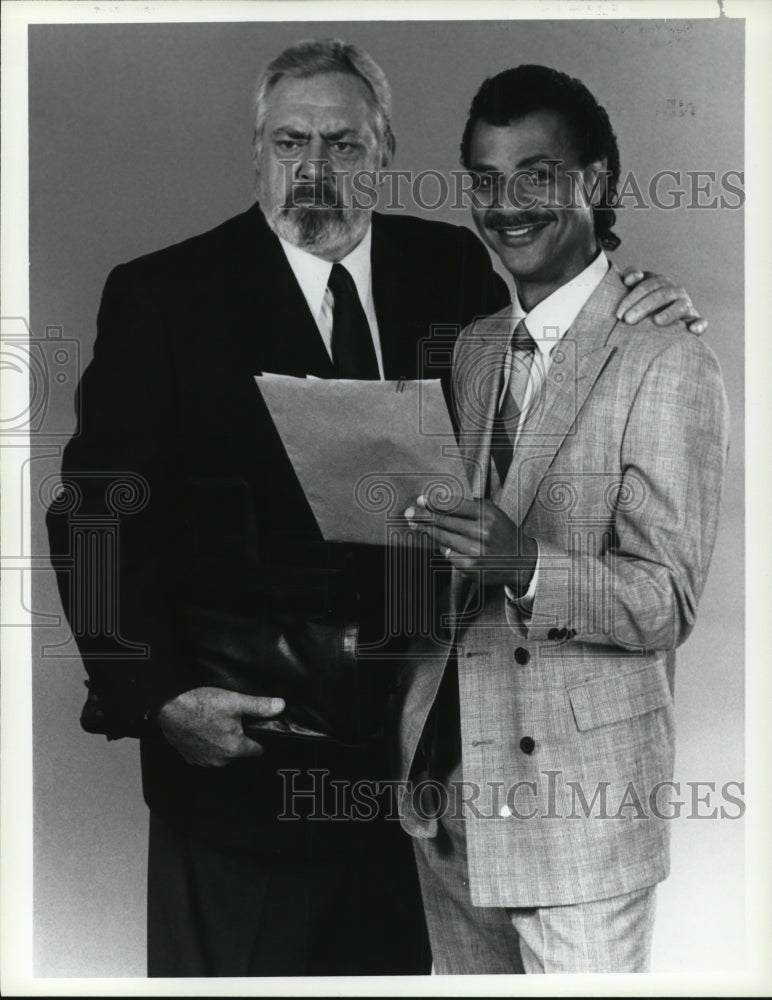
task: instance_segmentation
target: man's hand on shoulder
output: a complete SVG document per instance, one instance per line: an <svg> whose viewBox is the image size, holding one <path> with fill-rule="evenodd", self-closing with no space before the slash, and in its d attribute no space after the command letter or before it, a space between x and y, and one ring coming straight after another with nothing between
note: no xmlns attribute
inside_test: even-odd
<svg viewBox="0 0 772 1000"><path fill-rule="evenodd" d="M692 334L701 335L706 331L708 323L696 310L688 293L683 287L677 286L664 276L643 271L634 267L627 267L623 272L624 283L631 290L620 303L617 312L617 318L629 324L634 324L651 317L655 324L665 326L683 320Z"/></svg>
<svg viewBox="0 0 772 1000"><path fill-rule="evenodd" d="M270 718L280 714L285 708L285 702L279 698L250 696L214 687L200 687L182 693L164 704L157 714L157 722L166 739L189 764L207 767L223 767L235 758L260 756L263 751L261 745L245 735L242 721L244 716Z"/></svg>

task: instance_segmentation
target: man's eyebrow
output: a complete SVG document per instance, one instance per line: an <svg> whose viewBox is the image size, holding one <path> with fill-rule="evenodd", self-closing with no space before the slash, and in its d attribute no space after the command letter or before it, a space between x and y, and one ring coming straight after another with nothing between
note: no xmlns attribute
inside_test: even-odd
<svg viewBox="0 0 772 1000"><path fill-rule="evenodd" d="M554 163L559 162L559 158L548 152L534 154L524 158L517 163L516 168L518 170L544 162ZM488 164L484 162L480 162L471 164L470 170L479 173L503 173L500 167Z"/></svg>
<svg viewBox="0 0 772 1000"><path fill-rule="evenodd" d="M469 166L470 171L478 173L492 173L499 174L503 172L499 168L482 162L480 163L474 163Z"/></svg>
<svg viewBox="0 0 772 1000"><path fill-rule="evenodd" d="M324 138L329 141L335 141L348 136L356 136L359 134L357 129L349 126L329 132L323 133Z"/></svg>
<svg viewBox="0 0 772 1000"><path fill-rule="evenodd" d="M518 169L522 169L532 165L536 165L544 161L548 161L552 163L558 162L561 158L555 157L551 152L541 152L525 158L519 161L517 165Z"/></svg>
<svg viewBox="0 0 772 1000"><path fill-rule="evenodd" d="M296 127L288 126L279 126L273 129L271 134L274 136L282 134L295 138L305 138L309 133L305 130Z"/></svg>
<svg viewBox="0 0 772 1000"><path fill-rule="evenodd" d="M310 134L309 130L289 125L282 125L273 129L271 135L274 136L285 135L291 138L307 138ZM348 126L322 133L323 138L327 141L336 141L346 137L357 137L359 133L358 129Z"/></svg>

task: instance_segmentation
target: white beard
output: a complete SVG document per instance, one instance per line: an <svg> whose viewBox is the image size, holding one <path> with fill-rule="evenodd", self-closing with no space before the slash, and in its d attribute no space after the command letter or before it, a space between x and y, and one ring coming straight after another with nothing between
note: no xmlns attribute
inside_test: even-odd
<svg viewBox="0 0 772 1000"><path fill-rule="evenodd" d="M290 208L277 206L265 215L269 227L275 234L288 242L318 256L324 256L346 246L353 248L365 234L370 221L370 213L360 209L299 206Z"/></svg>

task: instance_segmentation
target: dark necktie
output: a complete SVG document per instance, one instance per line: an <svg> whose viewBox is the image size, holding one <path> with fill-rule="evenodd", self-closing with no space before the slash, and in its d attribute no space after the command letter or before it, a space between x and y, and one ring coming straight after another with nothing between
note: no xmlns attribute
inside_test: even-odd
<svg viewBox="0 0 772 1000"><path fill-rule="evenodd" d="M536 345L529 333L522 319L516 326L511 342L512 354L512 364L502 402L494 420L491 447L491 458L495 465L501 485L503 484L511 463L518 428L525 401L526 393L534 352Z"/></svg>
<svg viewBox="0 0 772 1000"><path fill-rule="evenodd" d="M329 277L328 286L333 296L332 357L336 377L354 379L379 379L380 375L370 328L354 282L348 271L339 263L334 263Z"/></svg>

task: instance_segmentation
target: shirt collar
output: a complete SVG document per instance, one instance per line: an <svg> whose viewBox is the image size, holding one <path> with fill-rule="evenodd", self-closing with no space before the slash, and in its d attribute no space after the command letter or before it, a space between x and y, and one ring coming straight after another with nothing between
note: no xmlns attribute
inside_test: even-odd
<svg viewBox="0 0 772 1000"><path fill-rule="evenodd" d="M527 328L542 355L548 355L557 342L564 336L589 298L608 270L609 261L602 249L591 263L581 272L537 304L533 309L526 313L519 301L515 290L513 302L513 317L515 324L523 318Z"/></svg>
<svg viewBox="0 0 772 1000"><path fill-rule="evenodd" d="M279 237L284 252L306 300L310 310L316 320L320 316L325 293L333 263L316 256ZM349 272L355 283L362 305L366 306L370 292L371 270L370 255L372 235L372 228L368 227L364 237L356 247L347 255L340 262Z"/></svg>

